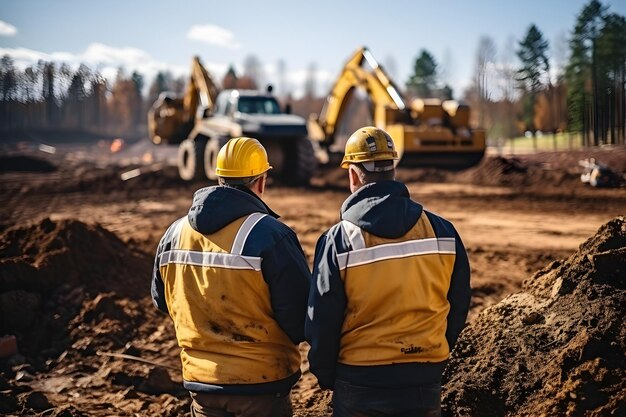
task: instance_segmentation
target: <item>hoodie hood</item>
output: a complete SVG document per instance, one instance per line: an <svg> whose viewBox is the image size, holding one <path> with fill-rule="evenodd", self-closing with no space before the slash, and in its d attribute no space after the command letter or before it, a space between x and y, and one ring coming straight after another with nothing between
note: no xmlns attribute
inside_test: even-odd
<svg viewBox="0 0 626 417"><path fill-rule="evenodd" d="M256 212L268 214L275 218L279 217L256 195L246 187L213 186L200 189L194 193L192 204L188 214L188 220L193 229L203 234L211 234L221 229L233 221L239 218Z"/></svg>
<svg viewBox="0 0 626 417"><path fill-rule="evenodd" d="M396 181L383 181L375 183L366 184L346 199L341 208L341 218L348 221L377 236L388 238L397 238L407 233L415 224L421 215L423 210L421 205L411 200L408 190L404 184Z"/></svg>

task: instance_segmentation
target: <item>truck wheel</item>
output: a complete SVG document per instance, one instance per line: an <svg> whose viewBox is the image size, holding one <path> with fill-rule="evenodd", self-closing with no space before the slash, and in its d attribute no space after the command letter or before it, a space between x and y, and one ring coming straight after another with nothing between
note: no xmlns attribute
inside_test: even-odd
<svg viewBox="0 0 626 417"><path fill-rule="evenodd" d="M288 169L285 170L283 180L288 183L294 185L307 185L314 173L317 167L317 161L311 141L308 138L304 137L296 140L288 158Z"/></svg>
<svg viewBox="0 0 626 417"><path fill-rule="evenodd" d="M200 179L204 178L204 167L203 163L204 159L204 155L207 138L203 137L197 137L193 139L186 139L180 143L178 150L178 156L177 161L179 176L184 180L188 181Z"/></svg>
<svg viewBox="0 0 626 417"><path fill-rule="evenodd" d="M217 180L216 170L217 156L221 148L228 142L229 138L225 137L215 137L210 139L206 145L203 162L206 175L210 180Z"/></svg>

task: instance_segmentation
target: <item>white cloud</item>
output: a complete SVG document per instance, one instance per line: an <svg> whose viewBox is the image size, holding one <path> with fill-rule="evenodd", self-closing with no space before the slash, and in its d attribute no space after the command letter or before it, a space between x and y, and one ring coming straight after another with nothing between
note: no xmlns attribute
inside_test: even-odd
<svg viewBox="0 0 626 417"><path fill-rule="evenodd" d="M127 67L134 67L143 63L149 63L152 59L148 53L139 49L131 47L124 47L120 48L108 46L100 43L91 43L80 57L85 61L91 63L109 64Z"/></svg>
<svg viewBox="0 0 626 417"><path fill-rule="evenodd" d="M187 33L187 38L190 39L231 49L239 49L242 45L235 40L235 36L231 31L215 25L207 24L203 25L193 25Z"/></svg>
<svg viewBox="0 0 626 417"><path fill-rule="evenodd" d="M4 21L0 20L0 36L14 36L17 32L17 31L16 27Z"/></svg>
<svg viewBox="0 0 626 417"><path fill-rule="evenodd" d="M18 68L23 69L33 64L37 63L38 60L52 60L51 55L36 51L24 48L0 48L0 56L8 55L13 59L14 63Z"/></svg>
<svg viewBox="0 0 626 417"><path fill-rule="evenodd" d="M318 68L315 72L315 77L316 95L321 96L326 96L329 92L337 78L337 74L327 70ZM293 88L292 93L295 98L300 98L304 96L305 92L305 85L310 72L308 69L301 69L299 70L293 71L286 74L287 81Z"/></svg>

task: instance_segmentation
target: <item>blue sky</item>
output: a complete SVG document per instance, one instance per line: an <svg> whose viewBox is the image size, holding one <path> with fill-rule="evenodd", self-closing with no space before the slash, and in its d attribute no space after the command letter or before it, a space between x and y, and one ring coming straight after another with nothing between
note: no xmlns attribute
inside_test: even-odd
<svg viewBox="0 0 626 417"><path fill-rule="evenodd" d="M120 65L143 72L150 79L158 70L169 69L179 75L186 75L192 56L197 54L219 80L231 63L241 70L245 58L254 54L263 64L267 81L276 82L276 67L280 59L285 62L289 88L297 95L312 63L316 64L319 93L325 94L349 56L361 45L367 45L374 55L389 71L396 82L403 86L421 49L429 50L444 69L446 81L452 85L457 95L471 82L478 40L484 34L494 39L500 55L514 57L515 42L521 38L531 23L536 24L552 46L561 42L571 32L577 15L588 0L447 0L431 1L415 0L359 1L323 0L315 2L262 0L258 1L203 1L117 0L103 1L69 0L0 0L0 53L13 55L19 65L26 65L40 58L65 61L73 65L84 62L112 77ZM610 11L626 15L626 0L604 0Z"/></svg>

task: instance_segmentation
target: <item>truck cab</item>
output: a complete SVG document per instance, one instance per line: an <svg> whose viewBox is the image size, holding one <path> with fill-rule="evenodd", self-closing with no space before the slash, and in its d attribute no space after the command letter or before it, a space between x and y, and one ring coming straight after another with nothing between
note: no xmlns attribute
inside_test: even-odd
<svg viewBox="0 0 626 417"><path fill-rule="evenodd" d="M261 141L268 140L279 140L285 137L299 137L307 135L306 121L303 117L284 113L275 97L269 94L253 90L237 90L231 89L222 91L217 98L214 111L204 118L202 122L204 128L210 133L225 134L233 137L238 136L248 136L253 137Z"/></svg>
<svg viewBox="0 0 626 417"><path fill-rule="evenodd" d="M193 57L190 76L182 98L163 94L153 104L148 113L148 128L150 139L157 145L178 145L178 173L183 180L201 179L205 177L216 180L215 169L218 151L230 138L244 136L252 137L260 141L266 149L270 163L273 167L270 174L286 183L297 185L308 183L317 166L312 142L308 138L306 119L282 111L278 102L269 87L265 92L245 89L228 89L220 91L211 76L201 63L199 57Z"/></svg>
<svg viewBox="0 0 626 417"><path fill-rule="evenodd" d="M208 177L213 179L218 150L232 137L247 136L259 140L267 151L269 161L273 168L270 174L291 183L301 184L308 182L317 165L311 143L308 138L306 120L300 116L284 113L275 97L269 93L252 90L227 89L219 93L212 111L202 111L203 117L199 119L190 135L194 137L207 137L208 141L205 152L205 170Z"/></svg>

